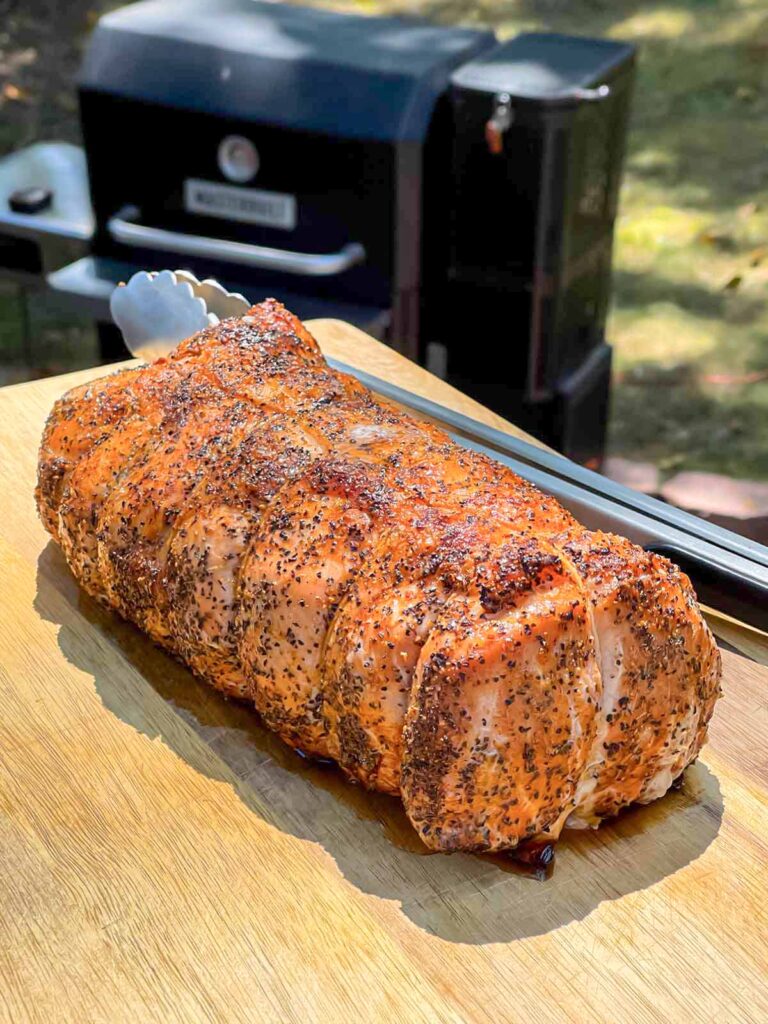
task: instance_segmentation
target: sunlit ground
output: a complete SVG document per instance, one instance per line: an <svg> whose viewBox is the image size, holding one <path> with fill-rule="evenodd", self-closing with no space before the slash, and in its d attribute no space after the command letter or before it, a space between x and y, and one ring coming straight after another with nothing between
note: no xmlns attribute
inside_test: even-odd
<svg viewBox="0 0 768 1024"><path fill-rule="evenodd" d="M607 35L638 42L641 55L617 234L614 299L608 335L616 350L616 376L610 432L611 453L655 461L665 474L682 469L709 469L768 480L768 6L764 0L688 0L679 4L627 2L616 0L480 0L387 0L317 5L378 12L421 14L442 21L492 25L503 36L534 27L574 33ZM77 130L71 88L65 88L76 60L76 48L58 41L83 34L98 4L69 3L56 25L32 0L8 22L8 36L1 41L8 80L30 90L21 100L6 96L0 116L0 145L8 146L31 137L71 135ZM0 343L10 345L18 318L13 297L0 298ZM35 46L36 56L11 68L13 53ZM34 20L37 6L47 16Z"/></svg>

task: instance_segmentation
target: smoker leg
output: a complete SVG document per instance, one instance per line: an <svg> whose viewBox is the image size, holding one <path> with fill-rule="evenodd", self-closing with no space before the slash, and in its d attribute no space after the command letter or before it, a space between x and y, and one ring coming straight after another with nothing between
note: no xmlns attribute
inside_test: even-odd
<svg viewBox="0 0 768 1024"><path fill-rule="evenodd" d="M97 326L100 359L100 363L111 363L130 359L130 353L124 344L120 330L114 324L98 321Z"/></svg>
<svg viewBox="0 0 768 1024"><path fill-rule="evenodd" d="M26 366L31 367L33 362L32 340L28 299L28 290L23 285L19 285L17 291L19 307L21 330L22 358Z"/></svg>
<svg viewBox="0 0 768 1024"><path fill-rule="evenodd" d="M593 351L578 370L562 382L556 396L547 407L547 415L543 416L539 413L541 428L539 433L545 441L573 460L599 471L604 457L609 410L612 348L602 344Z"/></svg>

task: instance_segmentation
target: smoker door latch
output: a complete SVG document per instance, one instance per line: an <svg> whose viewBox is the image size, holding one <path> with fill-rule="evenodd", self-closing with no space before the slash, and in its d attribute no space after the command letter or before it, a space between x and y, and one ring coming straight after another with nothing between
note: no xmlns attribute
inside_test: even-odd
<svg viewBox="0 0 768 1024"><path fill-rule="evenodd" d="M514 117L511 104L511 96L507 93L498 93L494 100L494 106L492 114L485 126L485 137L489 152L493 155L500 155L503 150L503 137L513 122Z"/></svg>

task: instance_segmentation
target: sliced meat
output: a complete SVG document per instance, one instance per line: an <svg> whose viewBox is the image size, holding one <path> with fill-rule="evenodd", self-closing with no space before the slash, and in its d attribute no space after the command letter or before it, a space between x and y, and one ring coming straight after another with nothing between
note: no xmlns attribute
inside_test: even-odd
<svg viewBox="0 0 768 1024"><path fill-rule="evenodd" d="M719 690L720 658L686 577L667 562L621 539L584 530L558 504L490 458L457 446L440 429L412 420L399 409L378 400L356 380L330 370L302 324L272 300L183 342L167 359L73 390L54 406L41 446L37 500L44 526L60 541L72 570L90 593L140 626L215 687L253 701L267 723L288 742L312 754L334 757L349 776L372 788L402 795L408 816L432 849L503 850L529 839L555 839L565 825L593 825L626 805L659 797L700 750Z"/></svg>
<svg viewBox="0 0 768 1024"><path fill-rule="evenodd" d="M70 474L80 458L111 433L115 426L135 412L136 404L131 386L140 376L139 370L124 370L71 390L55 403L46 423L39 455L36 500L43 524L56 540L59 527L58 512Z"/></svg>
<svg viewBox="0 0 768 1024"><path fill-rule="evenodd" d="M321 672L326 636L337 607L368 550L368 537L391 513L391 498L382 469L361 461L330 456L316 461L307 473L284 488L272 505L248 552L241 579L242 638L239 655L252 680L254 701L264 720L288 742L310 754L327 755Z"/></svg>
<svg viewBox="0 0 768 1024"><path fill-rule="evenodd" d="M109 602L161 644L173 650L174 644L168 626L168 597L165 585L165 561L175 522L197 486L228 450L234 433L251 409L240 401L226 398L213 388L205 394L205 404L181 405L172 421L166 419L111 490L101 508L98 530L98 563L102 584Z"/></svg>
<svg viewBox="0 0 768 1024"><path fill-rule="evenodd" d="M255 410L241 424L230 448L214 463L192 493L177 521L169 543L165 577L168 599L169 628L181 657L200 675L218 688L242 698L252 691L238 653L238 590L242 561L266 506L286 483L304 471L326 448L317 438L301 429L292 416Z"/></svg>
<svg viewBox="0 0 768 1024"><path fill-rule="evenodd" d="M516 845L521 840L550 835L556 838L572 803L593 742L600 699L601 681L587 599L581 580L555 548L539 540L511 541L488 558L479 585L447 602L420 653L405 724L401 791L407 814L424 842L433 849L496 850Z"/></svg>
<svg viewBox="0 0 768 1024"><path fill-rule="evenodd" d="M719 692L720 656L709 629L700 612L688 578L664 558L649 553L617 536L578 530L558 540L584 581L591 599L603 686L597 732L584 774L580 780L570 826L593 825L633 802L646 803L664 794L701 747Z"/></svg>

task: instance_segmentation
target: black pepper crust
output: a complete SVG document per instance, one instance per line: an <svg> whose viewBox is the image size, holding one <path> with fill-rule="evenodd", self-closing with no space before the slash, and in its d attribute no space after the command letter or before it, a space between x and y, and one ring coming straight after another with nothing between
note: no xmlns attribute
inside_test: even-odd
<svg viewBox="0 0 768 1024"><path fill-rule="evenodd" d="M405 724L402 775L403 799L413 824L427 843L445 849L487 849L508 846L511 832L521 839L546 836L559 826L564 809L569 807L594 739L600 690L594 639L580 578L546 542L531 539L507 543L487 552L473 592L459 594L446 603L424 647L417 668Z"/></svg>
<svg viewBox="0 0 768 1024"><path fill-rule="evenodd" d="M673 566L617 537L589 533L556 503L494 461L454 445L440 429L413 420L348 377L331 371L304 326L271 299L240 319L226 321L183 342L167 359L75 389L57 403L46 425L40 456L37 502L45 527L59 540L74 574L91 594L141 627L211 684L254 703L268 724L290 744L337 760L346 773L369 787L402 794L408 814L426 844L436 849L504 849L526 839L555 839L569 816L591 825L631 802L656 798L699 752L719 689L720 658L686 577Z"/></svg>

